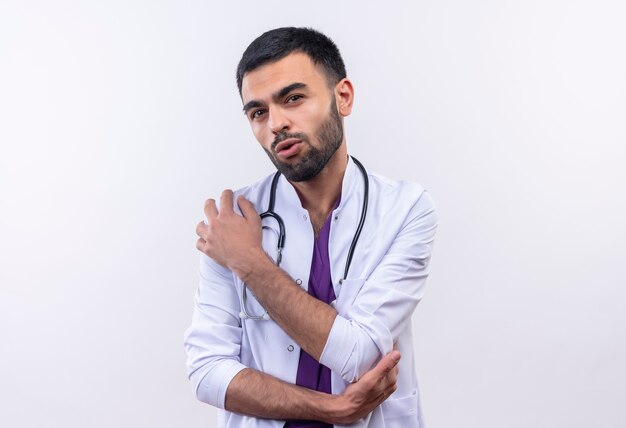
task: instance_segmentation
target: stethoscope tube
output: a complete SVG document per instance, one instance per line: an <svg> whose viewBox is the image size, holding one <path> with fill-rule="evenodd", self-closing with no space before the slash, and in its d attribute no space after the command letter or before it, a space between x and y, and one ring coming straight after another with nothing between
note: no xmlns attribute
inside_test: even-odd
<svg viewBox="0 0 626 428"><path fill-rule="evenodd" d="M361 234L367 213L369 190L369 179L366 170L360 161L358 161L355 157L351 156L353 160L360 170L364 179L364 192L362 210L360 220L358 225L349 250L347 258L343 277L339 281L341 285L347 277L348 273L352 260L356 245Z"/></svg>
<svg viewBox="0 0 626 428"><path fill-rule="evenodd" d="M273 178L271 185L270 192L270 198L267 210L259 215L261 219L269 217L273 218L277 222L279 226L278 242L277 245L278 251L276 263L279 266L282 259L282 251L284 247L285 237L285 228L284 223L282 219L274 210L275 201L277 184L281 174L278 170Z"/></svg>

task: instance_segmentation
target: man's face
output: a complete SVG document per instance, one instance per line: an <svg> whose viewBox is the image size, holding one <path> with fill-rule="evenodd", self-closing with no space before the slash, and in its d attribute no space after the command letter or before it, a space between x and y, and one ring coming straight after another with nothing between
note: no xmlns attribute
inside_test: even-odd
<svg viewBox="0 0 626 428"><path fill-rule="evenodd" d="M279 171L292 181L297 182L310 180L322 170L343 142L343 124L337 108L333 90L329 88L326 78L321 69L314 65L308 56L302 53L293 53L278 61L266 64L244 75L242 86L242 98L246 115L251 125L254 135Z"/></svg>

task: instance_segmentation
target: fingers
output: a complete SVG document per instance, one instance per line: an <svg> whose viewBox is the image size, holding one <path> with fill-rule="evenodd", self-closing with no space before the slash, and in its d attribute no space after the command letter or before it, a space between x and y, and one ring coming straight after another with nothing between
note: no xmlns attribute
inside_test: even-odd
<svg viewBox="0 0 626 428"><path fill-rule="evenodd" d="M383 357L379 363L381 367L381 381L384 386L384 391L385 399L395 392L397 388L397 383L398 369L397 365L401 357L400 353L396 350L396 346L394 344L394 350Z"/></svg>
<svg viewBox="0 0 626 428"><path fill-rule="evenodd" d="M234 213L233 205L234 195L232 190L227 189L222 192L220 199L220 211L217 210L216 204L214 199L209 199L205 202L204 213L209 220L218 216L220 212L230 214ZM258 214L254 206L251 202L241 195L239 195L237 199L237 203L244 217L249 218L255 218Z"/></svg>
<svg viewBox="0 0 626 428"><path fill-rule="evenodd" d="M396 365L399 361L401 357L401 355L398 349L397 341L394 341L393 344L393 348L392 352L391 352L386 355L393 359L396 363Z"/></svg>
<svg viewBox="0 0 626 428"><path fill-rule="evenodd" d="M355 406L354 413L346 419L350 423L370 412L377 406L389 398L397 389L397 382L398 370L397 366L401 356L394 345L394 350L382 358L375 366L356 382L348 386L342 395L344 397Z"/></svg>
<svg viewBox="0 0 626 428"><path fill-rule="evenodd" d="M199 251L204 252L207 236L208 238L208 227L204 221L200 221L196 227L196 233L199 237L199 238L196 242L196 247Z"/></svg>
<svg viewBox="0 0 626 428"><path fill-rule="evenodd" d="M397 341L393 341L393 351L385 355L395 361L395 365L387 373L387 378L395 385L397 380L398 368L397 364L402 356L398 350ZM394 390L395 392L395 387Z"/></svg>
<svg viewBox="0 0 626 428"><path fill-rule="evenodd" d="M393 350L393 351L384 356L381 360L381 362L384 362L385 366L387 369L387 371L389 371L395 367L399 362L401 358L401 355L399 351L395 350Z"/></svg>
<svg viewBox="0 0 626 428"><path fill-rule="evenodd" d="M401 357L401 356L400 352L394 349L394 350L385 356L385 357L389 357L391 359L395 362L394 366L400 361Z"/></svg>
<svg viewBox="0 0 626 428"><path fill-rule="evenodd" d="M227 189L222 192L220 199L220 208L221 212L225 213L229 213L229 214L234 212L233 207L233 194L232 190L228 189Z"/></svg>
<svg viewBox="0 0 626 428"><path fill-rule="evenodd" d="M394 380L394 382L389 384L387 388L385 390L383 394L383 399L381 402L385 400L391 396L397 389L397 384Z"/></svg>
<svg viewBox="0 0 626 428"><path fill-rule="evenodd" d="M210 220L218 216L218 211L214 199L209 199L205 201L204 209L204 213L208 220Z"/></svg>
<svg viewBox="0 0 626 428"><path fill-rule="evenodd" d="M201 238L199 238L196 242L196 247L200 252L204 252L206 241Z"/></svg>
<svg viewBox="0 0 626 428"><path fill-rule="evenodd" d="M390 363L386 361L385 366L386 371L382 373L384 377L381 382L384 384L383 401L393 394L397 389L397 382L398 374L399 370L397 365L401 357L400 353L397 350L397 345L398 344L394 343L394 350L390 353L383 357L383 360L387 358L392 361Z"/></svg>
<svg viewBox="0 0 626 428"><path fill-rule="evenodd" d="M243 196L239 195L237 199L237 203L243 215L247 219L258 219L258 214L253 204Z"/></svg>
<svg viewBox="0 0 626 428"><path fill-rule="evenodd" d="M207 235L208 228L207 224L203 221L200 221L197 225L195 231L197 235L201 238L205 239Z"/></svg>
<svg viewBox="0 0 626 428"><path fill-rule="evenodd" d="M396 364L388 373L386 377L387 381L390 382L391 385L395 386L397 381L399 370L397 365Z"/></svg>

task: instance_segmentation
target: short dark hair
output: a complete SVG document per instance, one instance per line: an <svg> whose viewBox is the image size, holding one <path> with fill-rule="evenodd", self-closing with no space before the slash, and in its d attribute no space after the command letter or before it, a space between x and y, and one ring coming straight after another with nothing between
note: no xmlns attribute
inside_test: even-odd
<svg viewBox="0 0 626 428"><path fill-rule="evenodd" d="M313 63L322 67L329 84L335 84L347 76L344 63L338 48L332 40L320 32L310 28L283 27L265 32L251 43L244 52L238 65L236 76L238 89L241 96L243 78L245 74L267 63L277 61L294 52L302 52L309 56Z"/></svg>

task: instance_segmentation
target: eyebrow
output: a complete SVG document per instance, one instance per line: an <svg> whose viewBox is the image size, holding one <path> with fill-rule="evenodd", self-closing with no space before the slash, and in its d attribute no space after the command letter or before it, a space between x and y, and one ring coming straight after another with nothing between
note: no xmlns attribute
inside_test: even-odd
<svg viewBox="0 0 626 428"><path fill-rule="evenodd" d="M282 98L294 90L308 87L305 83L296 82L286 86L282 88L272 95L272 99L275 100ZM243 112L247 113L250 109L263 106L261 102L257 100L251 100L243 106Z"/></svg>

